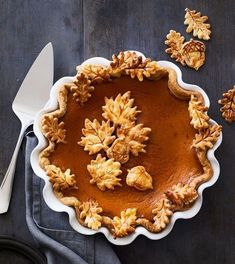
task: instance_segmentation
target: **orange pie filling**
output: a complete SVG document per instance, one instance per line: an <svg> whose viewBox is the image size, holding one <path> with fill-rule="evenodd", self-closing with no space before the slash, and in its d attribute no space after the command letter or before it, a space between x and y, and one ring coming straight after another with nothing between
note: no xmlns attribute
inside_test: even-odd
<svg viewBox="0 0 235 264"><path fill-rule="evenodd" d="M206 156L207 150L213 147L221 131L221 127L216 125L210 125L202 97L199 93L185 90L178 86L175 71L168 69L163 69L157 66L156 62L150 60L144 61L134 53L127 52L114 56L110 68L105 68L98 66L80 67L77 77L73 83L62 86L59 97L59 109L51 113L46 114L42 120L42 132L49 142L48 147L41 152L40 163L45 170L52 183L56 195L64 203L75 208L78 221L82 224L95 230L102 226L108 227L114 236L120 237L125 236L133 232L140 224L152 232L159 232L167 226L174 211L187 209L197 198L197 189L200 184L208 180L212 175L212 168ZM136 112L132 115L120 116L123 108L130 103L129 112ZM138 129L125 134L121 128L126 126ZM107 110L107 103L111 103L112 115ZM92 129L95 123L98 131L97 136ZM128 93L129 97L120 102L119 98L124 98ZM112 105L115 100L116 105Z"/></svg>

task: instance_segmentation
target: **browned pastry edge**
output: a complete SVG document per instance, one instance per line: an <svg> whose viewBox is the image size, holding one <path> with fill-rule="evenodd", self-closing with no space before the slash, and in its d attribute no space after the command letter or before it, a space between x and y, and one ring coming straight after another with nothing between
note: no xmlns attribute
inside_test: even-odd
<svg viewBox="0 0 235 264"><path fill-rule="evenodd" d="M170 221L171 214L176 211L188 209L198 197L197 188L203 183L209 180L213 174L213 169L207 157L207 150L213 147L221 131L221 126L216 125L215 130L218 132L213 134L210 138L206 136L200 140L205 144L192 144L196 151L197 156L203 168L203 174L190 179L187 183L180 183L174 186L169 190L156 202L156 206L153 210L153 220L136 217L136 208L129 208L121 212L121 216L116 216L112 219L104 214L96 202L90 201L82 202L74 197L64 197L62 192L59 188L54 190L55 195L62 203L75 208L78 221L82 225L90 227L96 231L100 226L106 226L115 237L122 237L134 232L136 226L142 226L151 232L158 233L164 229ZM209 118L206 113L207 109L204 105L204 101L203 97L199 92L186 90L179 86L176 73L173 69L167 68L160 68L157 63L147 58L145 62L133 52L122 52L117 56L113 56L113 60L110 67L106 68L101 68L101 66L90 66L90 68L86 66L85 73L89 80L89 74L88 69L92 69L92 67L100 67L92 72L90 84L105 81L110 81L110 78L118 78L122 75L130 75L132 78L137 77L141 82L143 78L156 80L168 74L168 87L172 94L178 98L184 100L191 100L190 116L199 115L199 118L205 118L203 125L198 128L191 122L194 127L200 136L207 135L212 125L208 122ZM59 108L53 112L45 114L42 118L42 121L45 116L62 117L66 111L68 93L72 91L71 86L74 91L74 83L69 83L61 87L58 98ZM46 171L50 163L48 156L54 151L56 143L47 138L48 142L48 146L41 151L39 158L40 166ZM150 71L148 72L143 69L148 69L147 64L150 64ZM82 66L79 66L79 71L82 71ZM102 74L106 77L102 79ZM91 218L93 222L89 222ZM97 72L99 73L97 78ZM43 135L46 136L42 131Z"/></svg>
<svg viewBox="0 0 235 264"><path fill-rule="evenodd" d="M223 98L222 98L217 102L221 105L220 112L222 113L222 117L229 123L231 123L235 121L235 86L234 84L233 88L228 90L227 92L223 93Z"/></svg>

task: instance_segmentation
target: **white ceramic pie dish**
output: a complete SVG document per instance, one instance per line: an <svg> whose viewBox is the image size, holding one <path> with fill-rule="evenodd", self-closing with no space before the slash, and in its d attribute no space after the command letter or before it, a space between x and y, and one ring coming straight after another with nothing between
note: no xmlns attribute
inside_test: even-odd
<svg viewBox="0 0 235 264"><path fill-rule="evenodd" d="M106 227L102 227L97 231L84 227L77 221L75 211L74 209L63 204L58 200L54 194L53 189L48 177L43 169L39 166L39 153L47 146L47 142L40 130L40 124L42 116L46 113L56 110L58 107L57 95L60 88L63 84L73 81L74 77L63 77L56 82L52 87L49 100L43 109L36 116L34 124L34 130L35 134L38 139L38 144L33 151L31 155L31 164L35 174L44 180L45 184L43 191L44 200L51 209L58 212L66 212L69 217L69 222L73 229L82 234L87 235L92 235L98 233L103 233L110 242L116 245L127 245L134 241L135 238L141 234L153 240L158 240L168 235L172 229L177 219L186 219L191 218L197 214L202 206L203 196L202 194L204 189L213 185L218 179L220 171L220 167L218 162L214 155L215 150L218 148L222 141L222 133L213 148L208 150L207 155L213 169L213 175L210 180L200 185L198 189L198 197L195 203L188 210L180 212L176 212L171 216L170 222L164 230L159 233L151 233L143 227L137 227L135 232L126 237L120 238L114 238ZM181 70L173 63L166 61L158 61L159 66L171 68L176 71L178 84L183 88L187 90L192 90L200 92L204 98L205 104L208 108L210 104L209 98L201 87L183 82ZM96 64L105 66L109 66L110 61L104 58L99 57L95 57L85 61L83 64ZM214 120L210 119L210 124L217 124ZM142 53L135 51L141 56L145 57Z"/></svg>

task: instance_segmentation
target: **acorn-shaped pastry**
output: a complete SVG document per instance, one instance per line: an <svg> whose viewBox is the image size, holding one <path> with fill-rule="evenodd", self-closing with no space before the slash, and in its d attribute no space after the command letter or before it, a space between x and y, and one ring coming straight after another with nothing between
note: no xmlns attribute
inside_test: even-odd
<svg viewBox="0 0 235 264"><path fill-rule="evenodd" d="M185 62L188 66L197 70L204 64L205 60L205 52L206 48L204 43L200 41L195 41L197 40L189 39L191 40L183 44L182 49L182 54L184 58Z"/></svg>
<svg viewBox="0 0 235 264"><path fill-rule="evenodd" d="M128 174L126 178L126 184L137 189L141 191L144 191L148 189L153 189L152 181L152 177L149 175L143 166L138 166L134 167L130 170L128 170Z"/></svg>

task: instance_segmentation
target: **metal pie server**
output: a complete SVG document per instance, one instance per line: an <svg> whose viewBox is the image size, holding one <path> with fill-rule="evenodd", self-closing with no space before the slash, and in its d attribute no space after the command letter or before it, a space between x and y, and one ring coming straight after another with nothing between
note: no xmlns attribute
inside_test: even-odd
<svg viewBox="0 0 235 264"><path fill-rule="evenodd" d="M35 117L38 111L42 109L48 100L51 88L53 84L54 67L54 63L53 48L51 43L48 43L43 49L38 56L31 67L24 80L20 88L17 93L12 105L13 110L21 122L21 128L20 133L13 155L6 173L0 187L0 214L7 212L9 205L11 196L13 181L18 153L26 128L33 123Z"/></svg>

